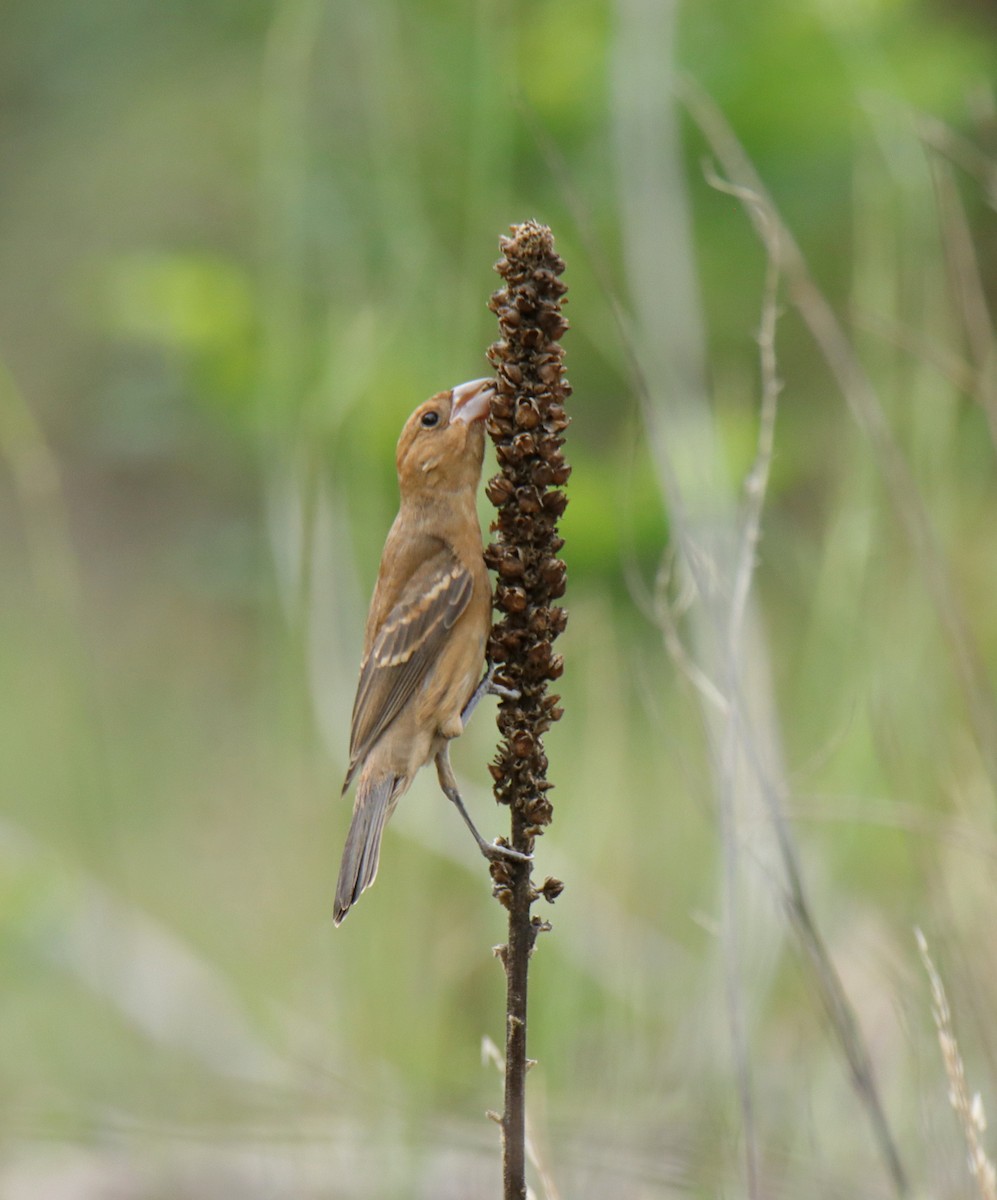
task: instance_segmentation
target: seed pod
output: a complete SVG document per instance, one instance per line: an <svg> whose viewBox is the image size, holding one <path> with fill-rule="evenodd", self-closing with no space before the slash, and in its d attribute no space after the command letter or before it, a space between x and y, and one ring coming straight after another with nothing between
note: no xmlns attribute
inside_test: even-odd
<svg viewBox="0 0 997 1200"><path fill-rule="evenodd" d="M546 336L552 340L558 340L568 328L568 321L559 313L546 311L540 318L540 322Z"/></svg>
<svg viewBox="0 0 997 1200"><path fill-rule="evenodd" d="M551 594L557 589L563 589L563 585L566 575L566 566L562 560L552 556L543 561L540 566L540 570L543 581ZM546 500L557 492L547 495Z"/></svg>
<svg viewBox="0 0 997 1200"><path fill-rule="evenodd" d="M535 429L540 423L541 419L535 402L527 400L519 402L515 411L515 422L518 427L525 430Z"/></svg>
<svg viewBox="0 0 997 1200"><path fill-rule="evenodd" d="M512 440L512 446L515 451L515 462L519 464L524 458L536 456L537 451L537 445L536 440L531 433L523 432L517 434Z"/></svg>
<svg viewBox="0 0 997 1200"><path fill-rule="evenodd" d="M554 482L554 470L546 463L539 461L532 465L530 474L532 482L539 488L545 488Z"/></svg>
<svg viewBox="0 0 997 1200"><path fill-rule="evenodd" d="M513 416L513 406L511 398L501 395L497 395L492 402L489 418L489 422L494 422L502 428L501 432L509 432L504 427Z"/></svg>
<svg viewBox="0 0 997 1200"><path fill-rule="evenodd" d="M562 515L567 505L567 498L564 492L560 491L552 491L546 493L542 499L542 505L544 510L558 517ZM558 597L563 591L557 593Z"/></svg>
<svg viewBox="0 0 997 1200"><path fill-rule="evenodd" d="M498 507L510 500L515 493L515 486L504 475L496 475L489 480L485 489L486 495L493 505Z"/></svg>
<svg viewBox="0 0 997 1200"><path fill-rule="evenodd" d="M521 578L526 570L521 556L516 547L508 547L498 558L496 564L499 575L505 579Z"/></svg>
<svg viewBox="0 0 997 1200"><path fill-rule="evenodd" d="M507 587L500 585L496 593L496 606L503 612L508 614L524 612L528 606L528 598L524 589L519 587Z"/></svg>
<svg viewBox="0 0 997 1200"><path fill-rule="evenodd" d="M517 756L521 758L527 758L531 753L535 744L533 735L528 730L519 730L513 736L511 740L511 745Z"/></svg>
<svg viewBox="0 0 997 1200"><path fill-rule="evenodd" d="M548 876L545 880L543 886L539 889L540 893L547 902L553 904L559 895L562 893L564 886L563 882L553 877Z"/></svg>
<svg viewBox="0 0 997 1200"><path fill-rule="evenodd" d="M516 495L516 503L521 513L528 515L534 515L540 512L542 508L542 498L538 489L532 486L517 488Z"/></svg>

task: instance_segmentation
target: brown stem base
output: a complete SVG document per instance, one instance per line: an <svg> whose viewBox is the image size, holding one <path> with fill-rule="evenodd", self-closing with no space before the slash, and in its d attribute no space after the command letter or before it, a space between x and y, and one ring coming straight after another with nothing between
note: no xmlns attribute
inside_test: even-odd
<svg viewBox="0 0 997 1200"><path fill-rule="evenodd" d="M503 1137L503 1200L526 1200L525 1110L526 1106L528 969L536 932L530 913L533 897L529 864L513 867L511 894L509 900L509 938L502 957L507 979L505 1074L505 1103L502 1121ZM516 820L514 815L513 845L517 844Z"/></svg>

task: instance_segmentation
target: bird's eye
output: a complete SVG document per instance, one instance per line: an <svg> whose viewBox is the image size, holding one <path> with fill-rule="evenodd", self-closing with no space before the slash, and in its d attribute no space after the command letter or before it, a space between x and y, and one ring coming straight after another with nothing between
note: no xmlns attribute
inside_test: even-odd
<svg viewBox="0 0 997 1200"><path fill-rule="evenodd" d="M421 421L421 425L426 428L431 428L437 425L439 421L439 413L434 410L429 410L422 415Z"/></svg>

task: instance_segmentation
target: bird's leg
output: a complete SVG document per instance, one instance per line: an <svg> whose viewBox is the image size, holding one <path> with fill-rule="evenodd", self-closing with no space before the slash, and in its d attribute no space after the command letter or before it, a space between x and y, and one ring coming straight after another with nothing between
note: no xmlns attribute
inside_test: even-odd
<svg viewBox="0 0 997 1200"><path fill-rule="evenodd" d="M504 699L514 700L519 698L520 693L514 689L507 688L495 682L494 677L496 668L495 664L489 663L485 674L468 701L461 714L462 725L465 726L482 698L485 694L492 694Z"/></svg>
<svg viewBox="0 0 997 1200"><path fill-rule="evenodd" d="M465 807L459 792L449 759L449 743L445 743L437 754L435 759L440 785L445 795L455 806L474 837L483 855L489 860L506 859L518 862L532 862L532 856L513 849L487 842L477 829Z"/></svg>

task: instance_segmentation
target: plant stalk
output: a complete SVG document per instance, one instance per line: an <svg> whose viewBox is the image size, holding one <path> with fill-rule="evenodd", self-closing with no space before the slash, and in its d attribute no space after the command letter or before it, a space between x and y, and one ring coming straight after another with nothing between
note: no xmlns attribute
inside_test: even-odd
<svg viewBox="0 0 997 1200"><path fill-rule="evenodd" d="M566 288L559 278L564 269L549 229L532 221L512 228L512 236L500 240L504 256L495 267L505 283L489 302L499 321L500 339L488 349L496 374L496 393L487 423L500 469L485 489L497 512L485 558L497 575L494 603L498 614L489 639L488 656L506 693L499 706L498 724L502 739L491 767L496 800L510 806L510 846L528 855L553 816L542 736L562 714L557 695L547 695L547 683L560 677L564 662L551 646L566 624L566 612L554 602L565 592L565 563L557 556L563 545L556 526L568 500L560 488L571 473L560 448L568 421L563 404L571 390L563 374L563 354L558 339L568 327L560 308ZM564 885L549 876L538 889L533 882L530 863L500 859L491 863L494 893L509 912L508 943L497 950L506 972L507 992L505 1078L505 1107L502 1119L504 1200L526 1200L526 1139L527 1007L529 963L536 937L550 925L530 911L540 896L552 903Z"/></svg>
<svg viewBox="0 0 997 1200"><path fill-rule="evenodd" d="M532 888L529 864L515 866L509 906L508 938L503 959L507 982L504 1110L502 1121L503 1139L503 1200L526 1200L525 1176L527 1040L528 990L529 962L536 934L531 922ZM512 846L523 850L527 840L523 835L522 815L514 808L512 816Z"/></svg>

